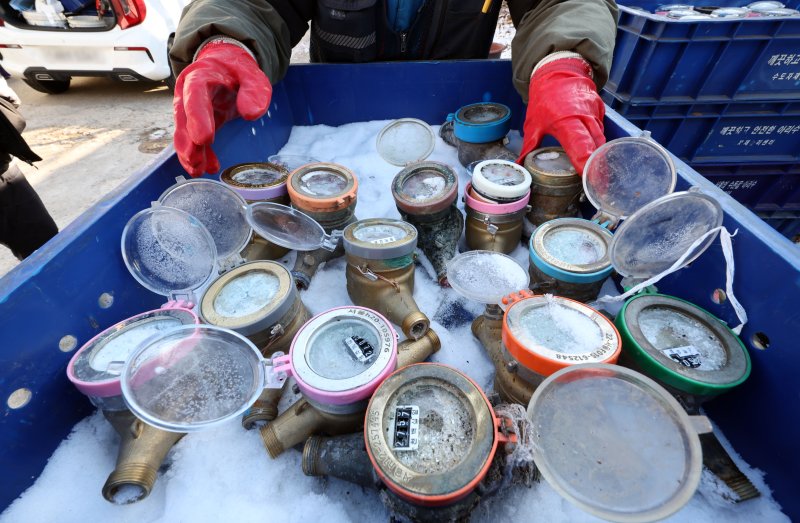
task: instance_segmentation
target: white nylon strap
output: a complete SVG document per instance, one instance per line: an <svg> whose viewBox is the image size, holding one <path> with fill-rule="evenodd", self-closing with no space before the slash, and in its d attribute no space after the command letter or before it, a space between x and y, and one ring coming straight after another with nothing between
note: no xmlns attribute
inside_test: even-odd
<svg viewBox="0 0 800 523"><path fill-rule="evenodd" d="M740 334L743 327L747 322L747 315L745 310L735 297L733 290L733 282L735 267L732 249L731 237L738 233L738 229L731 235L724 226L720 226L709 231L700 237L685 251L683 255L664 271L633 287L623 294L616 296L607 295L597 299L594 303L612 303L624 300L659 281L664 277L682 268L685 262L698 246L706 240L719 232L723 253L726 263L726 294L739 320L740 324L732 329L733 333Z"/></svg>

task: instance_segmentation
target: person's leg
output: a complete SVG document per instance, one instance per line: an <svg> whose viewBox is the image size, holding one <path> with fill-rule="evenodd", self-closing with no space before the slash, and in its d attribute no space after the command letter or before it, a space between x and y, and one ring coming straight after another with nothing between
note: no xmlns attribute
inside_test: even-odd
<svg viewBox="0 0 800 523"><path fill-rule="evenodd" d="M24 259L58 233L58 228L36 192L16 165L12 162L4 173L0 174L0 243L6 245L19 260Z"/></svg>

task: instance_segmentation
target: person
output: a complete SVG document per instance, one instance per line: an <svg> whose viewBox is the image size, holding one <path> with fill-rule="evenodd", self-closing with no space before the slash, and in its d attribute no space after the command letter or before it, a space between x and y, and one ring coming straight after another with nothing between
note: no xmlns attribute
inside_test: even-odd
<svg viewBox="0 0 800 523"><path fill-rule="evenodd" d="M17 258L21 260L27 257L58 233L58 228L38 195L14 161L12 156L31 164L42 159L28 147L21 133L25 126L25 121L19 111L20 99L3 78L0 78L0 243L8 247Z"/></svg>
<svg viewBox="0 0 800 523"><path fill-rule="evenodd" d="M170 53L173 69L178 75L174 94L175 148L181 164L192 177L219 171L219 162L211 147L216 129L238 115L251 121L264 115L270 102L272 83L281 80L287 71L292 49L304 35L311 21L310 52L311 62L350 62L487 58L503 0L195 0L185 8ZM521 161L548 134L556 138L580 173L591 152L605 142L603 131L604 106L597 92L608 78L616 31L617 6L613 0L506 0L516 31L512 44L513 83L527 105Z"/></svg>

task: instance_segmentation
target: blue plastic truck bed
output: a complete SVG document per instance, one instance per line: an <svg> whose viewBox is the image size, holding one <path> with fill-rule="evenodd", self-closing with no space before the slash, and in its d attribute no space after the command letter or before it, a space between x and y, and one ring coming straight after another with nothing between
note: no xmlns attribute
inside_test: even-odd
<svg viewBox="0 0 800 523"><path fill-rule="evenodd" d="M50 455L77 421L91 412L91 405L66 379L65 368L74 350L110 324L160 305L163 298L143 289L127 271L120 253L120 235L127 219L156 199L183 171L170 150L90 209L48 244L0 280L0 397L3 401L0 422L0 507L7 507L40 473ZM752 376L742 387L708 404L708 412L739 453L752 465L766 472L766 478L783 510L793 519L800 519L797 472L800 468L800 414L800 354L797 337L800 332L800 250L749 211L679 161L679 190L695 185L718 198L726 214L725 226L739 231L733 241L736 260L735 291L751 318L742 335L753 360ZM278 151L286 142L293 126L324 124L334 126L352 122L415 116L432 124L442 123L448 113L464 104L490 100L508 104L516 116L517 129L525 110L512 85L509 61L464 61L445 63L409 63L346 65L304 65L291 67L286 79L276 86L269 115L255 125L237 120L220 131L215 147L222 165L261 160ZM718 305L710 301L713 291L725 285L725 266L718 240L703 256L659 285L660 290L691 301L733 324L736 319L728 302ZM637 129L612 110L607 111L606 134L609 139L637 133ZM32 399L19 409L9 408L8 397L24 397L27 389ZM106 292L114 298L109 308L107 299L98 300ZM755 349L752 340L757 338L766 349Z"/></svg>

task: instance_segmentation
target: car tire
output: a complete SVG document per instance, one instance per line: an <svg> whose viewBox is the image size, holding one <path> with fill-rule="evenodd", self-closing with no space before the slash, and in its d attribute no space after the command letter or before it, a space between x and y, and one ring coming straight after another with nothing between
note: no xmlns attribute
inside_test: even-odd
<svg viewBox="0 0 800 523"><path fill-rule="evenodd" d="M67 78L66 80L39 80L31 78L24 78L24 82L33 89L46 94L60 94L66 92L70 86L71 79Z"/></svg>
<svg viewBox="0 0 800 523"><path fill-rule="evenodd" d="M169 58L169 54L174 40L174 35L171 35L168 40L167 45L167 58L170 70L170 74L164 81L169 89L170 91L174 92L175 87L177 78L172 68L171 62Z"/></svg>

